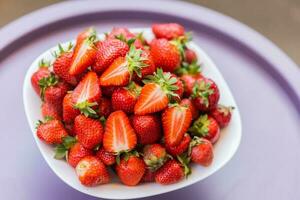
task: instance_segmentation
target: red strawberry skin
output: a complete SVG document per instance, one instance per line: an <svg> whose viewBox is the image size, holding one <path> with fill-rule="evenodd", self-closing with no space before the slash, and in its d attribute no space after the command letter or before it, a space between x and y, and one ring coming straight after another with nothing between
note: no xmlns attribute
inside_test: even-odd
<svg viewBox="0 0 300 200"><path fill-rule="evenodd" d="M192 95L194 85L196 81L197 80L202 78L202 75L200 74L194 75L186 74L180 77L180 78L184 86L184 93L186 97L190 97L191 93Z"/></svg>
<svg viewBox="0 0 300 200"><path fill-rule="evenodd" d="M151 75L156 71L156 67L152 56L149 50L145 49L143 49L141 56L142 57L145 59L144 63L145 65L146 66L141 69L141 77L138 77L136 73L134 73L133 77L133 81L134 80L138 82L141 82L143 78L147 76L147 75Z"/></svg>
<svg viewBox="0 0 300 200"><path fill-rule="evenodd" d="M183 83L175 74L171 74L171 77L175 77L177 80L177 82L173 85L177 86L178 89L175 91L174 91L179 97L180 98L176 97L173 97L175 101L179 102L181 98L183 95L184 91L184 87Z"/></svg>
<svg viewBox="0 0 300 200"><path fill-rule="evenodd" d="M183 36L185 32L184 28L182 25L175 23L164 23L160 24L153 24L152 26L152 30L156 38L164 38L169 40L177 38L180 36Z"/></svg>
<svg viewBox="0 0 300 200"><path fill-rule="evenodd" d="M193 103L190 99L184 98L186 99L182 99L182 102L181 100L180 105L185 106L187 106L190 110L192 114L192 118L193 120L197 118L198 118L199 114L199 112Z"/></svg>
<svg viewBox="0 0 300 200"><path fill-rule="evenodd" d="M160 120L158 116L156 115L151 114L147 115L135 115L133 116L131 121L134 129L136 133L138 138L138 142L143 145L150 144L152 144L156 142L161 138L162 134L162 129Z"/></svg>
<svg viewBox="0 0 300 200"><path fill-rule="evenodd" d="M52 104L47 102L43 102L41 107L42 115L44 118L48 116L49 117L51 117L58 120L62 120L62 108L60 104Z"/></svg>
<svg viewBox="0 0 300 200"><path fill-rule="evenodd" d="M105 97L111 97L112 95L112 94L116 88L119 88L115 86L107 86L105 87L101 87L103 94Z"/></svg>
<svg viewBox="0 0 300 200"><path fill-rule="evenodd" d="M233 108L231 107L227 107L222 105L218 105L218 106L210 111L210 115L216 120L221 128L227 127L231 119L232 111Z"/></svg>
<svg viewBox="0 0 300 200"><path fill-rule="evenodd" d="M207 103L205 103L205 98L198 94L195 94L195 96L192 95L192 99L194 104L200 112L201 111L206 112L211 110L216 107L218 102L220 98L220 95L218 87L215 82L210 79L204 78L197 80L197 82L195 84L201 85L201 82L203 82L208 86L210 91L212 91L212 94L209 94L207 98ZM199 94L204 93L200 91ZM194 86L195 88L195 85Z"/></svg>
<svg viewBox="0 0 300 200"><path fill-rule="evenodd" d="M80 143L76 143L73 147L72 146L68 152L67 156L67 161L71 166L75 168L80 160L87 156L88 156L92 155L92 151L83 147Z"/></svg>
<svg viewBox="0 0 300 200"><path fill-rule="evenodd" d="M121 110L127 113L133 113L134 109L138 96L139 95L135 93L126 88L122 87L123 88L117 88L113 93L111 99L112 107L114 111Z"/></svg>
<svg viewBox="0 0 300 200"><path fill-rule="evenodd" d="M70 86L65 82L59 82L59 83L53 86L48 87L45 91L44 96L45 103L46 102L53 104L61 104L63 100L64 97L70 88Z"/></svg>
<svg viewBox="0 0 300 200"><path fill-rule="evenodd" d="M89 186L89 187L107 183L110 182L110 176L104 164L98 159L94 156L86 156L77 164L76 169L76 173L82 185Z"/></svg>
<svg viewBox="0 0 300 200"><path fill-rule="evenodd" d="M179 162L174 160L169 160L155 173L155 179L156 183L158 183L164 185L172 184L177 182L184 178L184 172Z"/></svg>
<svg viewBox="0 0 300 200"><path fill-rule="evenodd" d="M179 144L189 127L191 123L192 117L191 111L187 108L183 106L174 106L166 109L162 115L162 121L166 145L173 146L175 146Z"/></svg>
<svg viewBox="0 0 300 200"><path fill-rule="evenodd" d="M118 176L122 182L124 184L130 186L134 186L138 184L141 180L146 170L146 166L143 160L142 159L135 156L130 156L128 160L127 161L123 158L118 166L117 164L116 167L116 171Z"/></svg>
<svg viewBox="0 0 300 200"><path fill-rule="evenodd" d="M154 172L148 169L146 169L146 170L143 177L142 178L142 182L154 182L155 180L155 170Z"/></svg>
<svg viewBox="0 0 300 200"><path fill-rule="evenodd" d="M220 135L220 130L219 126L217 122L213 117L209 116L208 115L208 119L210 122L208 129L209 130L207 135L203 138L205 138L209 140L214 144L219 139Z"/></svg>
<svg viewBox="0 0 300 200"><path fill-rule="evenodd" d="M179 144L180 145L174 146L172 146L166 145L166 148L167 152L173 156L175 156L179 155L183 153L188 149L191 139L191 137L187 134L185 134L183 138Z"/></svg>
<svg viewBox="0 0 300 200"><path fill-rule="evenodd" d="M50 71L49 71L48 67L41 67L32 75L31 79L31 83L35 91L39 96L40 94L39 80L42 80L40 79L45 78L49 76L50 75Z"/></svg>
<svg viewBox="0 0 300 200"><path fill-rule="evenodd" d="M71 64L73 52L65 52L58 57L53 64L53 69L54 73L68 83L75 86L78 82L78 78L77 77L70 74L69 71Z"/></svg>
<svg viewBox="0 0 300 200"><path fill-rule="evenodd" d="M197 61L197 56L195 52L196 51L194 51L190 49L186 49L184 53L185 53L185 61L190 64Z"/></svg>
<svg viewBox="0 0 300 200"><path fill-rule="evenodd" d="M164 39L153 39L150 45L150 51L155 64L155 65L160 67L165 71L169 72L173 72L180 65L181 59L179 51L177 47L169 42L168 40Z"/></svg>
<svg viewBox="0 0 300 200"><path fill-rule="evenodd" d="M58 120L54 120L56 119L43 123L37 127L37 134L38 138L48 144L58 144L62 143L62 139L68 135L66 130L64 128L63 124Z"/></svg>
<svg viewBox="0 0 300 200"><path fill-rule="evenodd" d="M74 125L74 129L76 133L78 140L78 142L82 144L85 148L89 149L93 149L96 146L102 142L103 133L103 129L102 125L99 120L89 118L83 115L79 115L75 118Z"/></svg>
<svg viewBox="0 0 300 200"><path fill-rule="evenodd" d="M202 138L200 139L200 143L193 147L192 146L191 155L191 160L196 163L204 166L208 166L211 165L214 156L213 151L213 147L210 141Z"/></svg>
<svg viewBox="0 0 300 200"><path fill-rule="evenodd" d="M105 40L97 43L97 50L95 62L93 66L93 68L97 73L101 73L102 72L109 67L116 58L125 56L129 49L128 45L124 42L117 39L107 39Z"/></svg>
<svg viewBox="0 0 300 200"><path fill-rule="evenodd" d="M96 155L105 165L109 166L115 164L116 160L116 156L112 153L108 152L103 148L101 148L97 151Z"/></svg>
<svg viewBox="0 0 300 200"><path fill-rule="evenodd" d="M121 27L114 27L110 33L108 34L107 39L115 39L117 35L118 36L123 35L127 41L130 39L137 37L127 29L129 28ZM137 48L143 48L143 45L141 41L137 38L136 38L135 42L132 44Z"/></svg>
<svg viewBox="0 0 300 200"><path fill-rule="evenodd" d="M81 113L80 112L79 110L74 108L74 104L75 105L73 101L72 95L73 94L70 93L66 94L63 100L63 118L64 122L70 124L68 123L73 123L74 120L76 116L77 116Z"/></svg>
<svg viewBox="0 0 300 200"><path fill-rule="evenodd" d="M99 114L100 116L104 116L106 118L109 116L112 111L112 107L110 99L103 97L100 102L99 109Z"/></svg>

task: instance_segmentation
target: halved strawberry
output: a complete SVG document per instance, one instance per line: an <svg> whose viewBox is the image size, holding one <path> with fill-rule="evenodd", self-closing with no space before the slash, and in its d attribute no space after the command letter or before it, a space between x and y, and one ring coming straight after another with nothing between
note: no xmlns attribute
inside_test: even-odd
<svg viewBox="0 0 300 200"><path fill-rule="evenodd" d="M88 37L81 42L76 44L72 58L71 67L70 65L69 73L72 75L77 75L82 73L90 66L94 63L94 61L96 54L97 51L95 46L94 43L97 37L95 32L92 32Z"/></svg>
<svg viewBox="0 0 300 200"><path fill-rule="evenodd" d="M178 156L180 155L186 151L187 151L191 140L191 138L188 133L184 134L183 138L178 145L174 146L172 146L166 145L166 148L167 152L173 156Z"/></svg>
<svg viewBox="0 0 300 200"><path fill-rule="evenodd" d="M96 35L96 30L92 27L90 27L86 29L80 33L78 35L76 39L76 44L79 44L84 41L84 40L92 35Z"/></svg>
<svg viewBox="0 0 300 200"><path fill-rule="evenodd" d="M126 56L117 58L103 73L100 77L100 85L103 86L123 86L127 85L130 81L133 75L133 74L137 74L140 78L142 76L141 71L144 67L148 66L147 58L143 57L142 54L142 50L138 49L137 49L133 46L131 46L130 50Z"/></svg>
<svg viewBox="0 0 300 200"><path fill-rule="evenodd" d="M133 128L131 127L129 119L123 111L116 111L112 113L111 113L106 122L105 133L104 132L103 142L103 146L106 151L114 153L119 153L132 150L136 145L137 143L137 138Z"/></svg>
<svg viewBox="0 0 300 200"><path fill-rule="evenodd" d="M170 146L175 146L179 144L183 137L185 132L187 131L191 123L192 119L192 115L190 109L184 106L176 105L166 109L162 115L162 120L164 132L165 139L165 143Z"/></svg>
<svg viewBox="0 0 300 200"><path fill-rule="evenodd" d="M86 115L96 115L96 112L91 109L91 107L97 105L100 100L101 96L101 90L98 83L98 78L96 73L94 72L88 72L85 76L80 82L74 90L72 94L72 98L76 108L77 108L83 113Z"/></svg>
<svg viewBox="0 0 300 200"><path fill-rule="evenodd" d="M167 107L167 106L169 102L172 97L178 97L178 95L174 93L179 89L176 85L177 79L174 77L169 73L164 73L160 68L154 73L155 74L147 77L150 79L143 81L146 83L142 89L141 92L140 96L134 108L134 113L137 115L143 115L152 113L160 111Z"/></svg>
<svg viewBox="0 0 300 200"><path fill-rule="evenodd" d="M124 57L129 50L129 49L128 45L124 42L120 40L116 39L107 39L105 40L97 43L97 51L94 65L93 66L93 70L99 73L103 72L105 70L111 65L113 61L119 57Z"/></svg>

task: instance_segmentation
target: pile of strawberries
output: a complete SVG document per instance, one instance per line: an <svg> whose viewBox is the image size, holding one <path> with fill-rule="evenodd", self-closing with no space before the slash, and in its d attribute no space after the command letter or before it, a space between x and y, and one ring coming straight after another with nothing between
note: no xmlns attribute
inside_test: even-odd
<svg viewBox="0 0 300 200"><path fill-rule="evenodd" d="M53 53L54 59L52 63L42 60L38 69L32 76L31 81L33 88L42 100L41 111L44 119L37 124L37 135L39 139L48 144L55 146L55 159L65 159L74 168L81 183L87 186L93 186L110 182L112 173L108 168L115 172L123 184L133 186L143 182L156 182L162 184L171 184L179 181L191 173L190 163L194 163L204 166L209 166L213 159L213 144L217 142L220 135L220 128L227 126L231 117L231 107L226 107L218 104L220 95L218 87L214 81L201 74L199 62L195 52L188 48L187 44L191 39L190 34L186 33L183 26L175 23L155 24L151 27L155 37L151 42L144 39L143 33L135 34L131 32L126 28L113 28L111 32L105 35L105 39L99 40L94 29L90 28L78 35L75 46L71 44L64 48L59 44L59 50Z"/></svg>

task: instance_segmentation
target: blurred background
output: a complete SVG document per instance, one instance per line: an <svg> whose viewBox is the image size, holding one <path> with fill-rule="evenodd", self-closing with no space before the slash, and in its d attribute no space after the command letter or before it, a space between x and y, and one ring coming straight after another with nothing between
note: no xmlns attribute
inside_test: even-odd
<svg viewBox="0 0 300 200"><path fill-rule="evenodd" d="M271 40L287 53L299 66L300 64L300 0L185 0L185 1L204 6L212 9L234 18L244 23L253 28L267 37ZM63 0L0 0L0 27L1 27L19 17L39 8L59 2Z"/></svg>

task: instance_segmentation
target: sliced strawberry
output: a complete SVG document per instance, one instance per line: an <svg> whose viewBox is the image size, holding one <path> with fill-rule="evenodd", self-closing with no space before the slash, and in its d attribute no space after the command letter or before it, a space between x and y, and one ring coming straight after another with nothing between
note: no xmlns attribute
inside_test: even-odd
<svg viewBox="0 0 300 200"><path fill-rule="evenodd" d="M88 72L85 76L77 86L72 94L72 98L76 108L80 109L84 114L94 114L96 113L92 111L88 108L95 105L97 105L100 100L101 96L101 90L98 83L98 78L96 73L94 72ZM92 112L93 113L90 113L88 112Z"/></svg>
<svg viewBox="0 0 300 200"><path fill-rule="evenodd" d="M169 103L169 99L172 99L172 97L180 97L175 93L178 89L177 85L176 87L177 79L174 77L172 77L171 73L164 73L160 68L153 74L155 75L148 76L148 80L143 81L147 84L142 88L140 96L136 104L134 109L134 113L138 115L143 115L152 113L160 111L167 107L168 103Z"/></svg>
<svg viewBox="0 0 300 200"><path fill-rule="evenodd" d="M140 78L142 75L142 69L148 66L149 63L147 58L142 56L142 50L138 49L137 48L136 50L134 46L131 46L130 50L127 54L126 57L120 57L115 60L104 72L101 76L100 79L100 85L103 86L124 86L128 84L131 78L134 74L137 74Z"/></svg>
<svg viewBox="0 0 300 200"><path fill-rule="evenodd" d="M84 41L84 40L92 35L96 35L96 32L94 28L92 27L88 27L90 28L85 29L83 32L79 33L76 40L76 44L79 44Z"/></svg>
<svg viewBox="0 0 300 200"><path fill-rule="evenodd" d="M140 96L134 108L134 113L138 115L143 115L160 111L164 109L168 104L169 100L167 96L159 85L155 83L148 83L142 88Z"/></svg>
<svg viewBox="0 0 300 200"><path fill-rule="evenodd" d="M177 105L179 106L175 106L167 108L162 115L162 120L164 132L165 140L166 144L170 146L175 146L179 144L183 137L185 132L187 131L191 123L192 117L192 115L190 109L185 107L186 106L181 106Z"/></svg>
<svg viewBox="0 0 300 200"><path fill-rule="evenodd" d="M103 142L103 146L106 151L116 153L120 153L122 152L131 150L136 146L137 142L137 138L133 128L131 127L129 119L123 111L116 111L112 113L111 113L106 122L105 133L104 132Z"/></svg>
<svg viewBox="0 0 300 200"><path fill-rule="evenodd" d="M77 44L76 44L72 58L71 66L69 70L69 73L72 75L77 75L82 73L90 66L94 63L94 61L96 54L97 51L95 46L94 44L95 38L96 40L96 35L93 34L88 37L81 42Z"/></svg>

